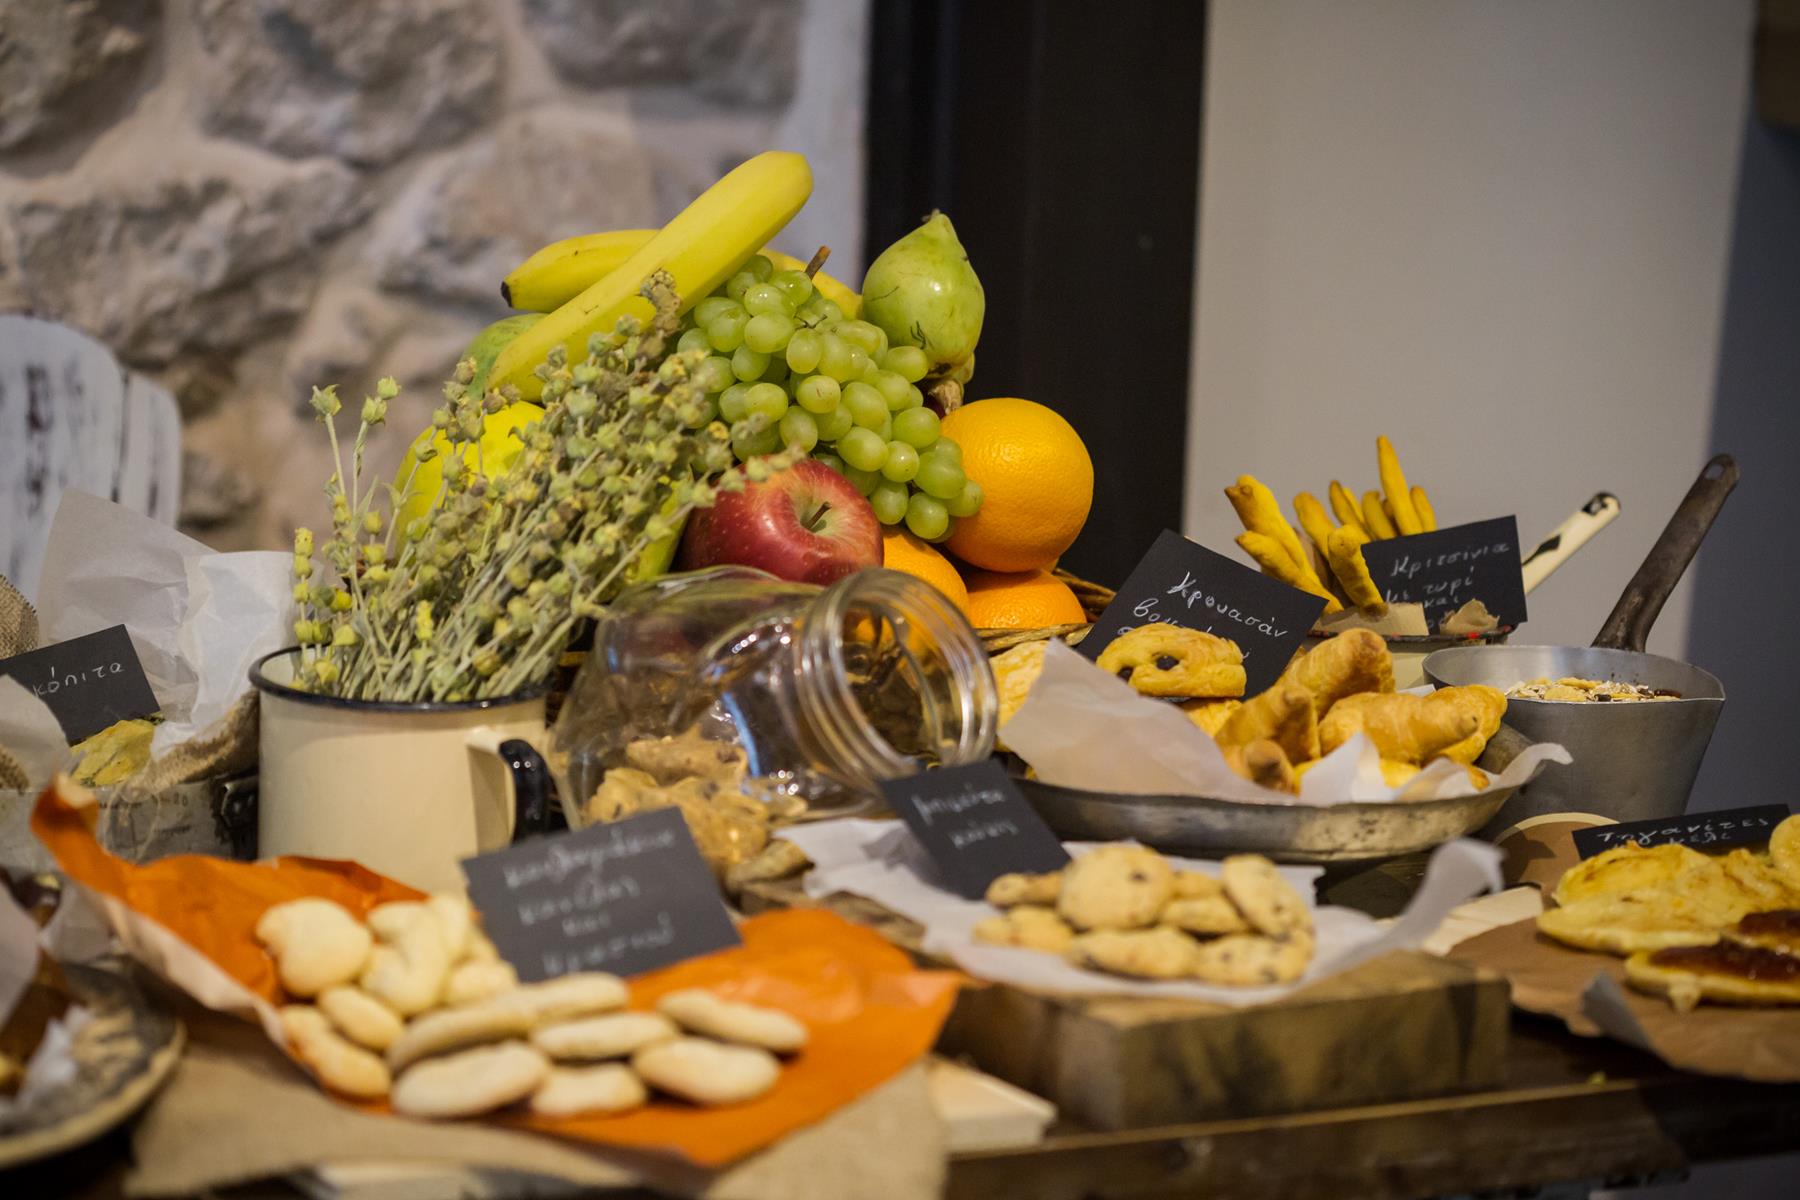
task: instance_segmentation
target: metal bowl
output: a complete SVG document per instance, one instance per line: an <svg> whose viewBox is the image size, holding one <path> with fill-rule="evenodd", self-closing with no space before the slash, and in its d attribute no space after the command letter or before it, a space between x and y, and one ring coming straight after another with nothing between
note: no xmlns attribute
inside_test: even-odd
<svg viewBox="0 0 1800 1200"><path fill-rule="evenodd" d="M1725 701L1724 687L1714 675L1679 660L1632 650L1595 647L1505 645L1442 650L1425 661L1425 676L1435 685L1483 684L1503 690L1539 678L1573 677L1634 683L1680 695L1680 699L1617 703L1579 703L1510 699L1505 720L1532 740L1559 743L1571 753L1573 764L1544 774L1523 787L1498 819L1501 828L1532 816L1561 811L1593 812L1627 822L1682 814Z"/></svg>
<svg viewBox="0 0 1800 1200"><path fill-rule="evenodd" d="M1516 789L1496 787L1473 795L1436 800L1345 803L1323 807L1293 804L1258 804L1190 796L1120 795L1069 788L1021 778L1017 784L1049 826L1064 838L1084 840L1131 839L1168 852L1203 857L1254 851L1280 862L1316 864L1379 860L1425 851L1481 828L1493 818ZM1497 774L1532 742L1503 724L1478 764Z"/></svg>

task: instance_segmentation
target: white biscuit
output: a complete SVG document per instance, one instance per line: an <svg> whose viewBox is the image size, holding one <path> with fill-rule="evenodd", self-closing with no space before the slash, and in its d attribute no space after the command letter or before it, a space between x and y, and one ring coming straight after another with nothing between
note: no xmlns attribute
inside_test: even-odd
<svg viewBox="0 0 1800 1200"><path fill-rule="evenodd" d="M295 996L312 997L327 988L356 979L370 957L371 943L369 931L347 910L333 901L319 898L306 898L273 905L262 914L255 928L255 937L275 957L278 976L284 989Z"/></svg>
<svg viewBox="0 0 1800 1200"><path fill-rule="evenodd" d="M518 985L517 973L511 965L502 961L485 961L469 959L452 969L447 977L441 999L444 1004L454 1006L473 1004L514 990Z"/></svg>
<svg viewBox="0 0 1800 1200"><path fill-rule="evenodd" d="M534 1011L522 1001L522 991L514 991L473 1005L436 1010L417 1017L386 1050L388 1065L397 1071L418 1060L473 1045L523 1037L537 1024Z"/></svg>
<svg viewBox="0 0 1800 1200"><path fill-rule="evenodd" d="M280 1010L281 1025L293 1052L329 1089L354 1098L373 1099L389 1094L391 1079L388 1069L379 1057L357 1046L334 1031L329 1020L314 1007L301 1005L289 1005Z"/></svg>
<svg viewBox="0 0 1800 1200"><path fill-rule="evenodd" d="M543 1026L531 1031L531 1041L535 1046L556 1060L595 1060L627 1057L645 1046L680 1037L680 1029L666 1017L654 1013L622 1012Z"/></svg>
<svg viewBox="0 0 1800 1200"><path fill-rule="evenodd" d="M522 1041L513 1041L485 1046L416 1064L400 1075L393 1085L391 1101L396 1113L424 1118L457 1118L486 1113L523 1099L535 1092L549 1074L551 1064L542 1054Z"/></svg>
<svg viewBox="0 0 1800 1200"><path fill-rule="evenodd" d="M403 1016L411 1017L438 1004L450 966L450 957L444 945L439 923L422 904L414 904L407 918L394 917L391 911L410 901L380 906L371 912L371 926L375 925L377 914L381 914L382 943L374 947L360 979L361 986Z"/></svg>
<svg viewBox="0 0 1800 1200"><path fill-rule="evenodd" d="M427 909L438 925L441 938L451 963L460 962L465 955L473 932L473 910L465 896L446 894L433 894L426 902Z"/></svg>
<svg viewBox="0 0 1800 1200"><path fill-rule="evenodd" d="M647 1102L647 1091L642 1081L630 1067L620 1063L606 1063L598 1066L553 1069L531 1097L530 1107L535 1114L550 1117L563 1117L594 1113L615 1114L640 1107Z"/></svg>
<svg viewBox="0 0 1800 1200"><path fill-rule="evenodd" d="M596 972L566 974L554 979L523 987L519 992L534 1015L534 1023L545 1023L613 1011L625 1007L629 992L623 980L614 975Z"/></svg>
<svg viewBox="0 0 1800 1200"><path fill-rule="evenodd" d="M353 985L340 985L321 991L316 1001L319 1009L328 1017L335 1028L349 1039L367 1049L378 1052L386 1050L401 1034L405 1025L399 1015L379 1000Z"/></svg>
<svg viewBox="0 0 1800 1200"><path fill-rule="evenodd" d="M682 1038L640 1049L632 1058L632 1066L646 1083L660 1091L703 1106L719 1106L743 1103L763 1095L775 1085L780 1073L779 1061L767 1051L755 1047L731 1046L700 1038Z"/></svg>
<svg viewBox="0 0 1800 1200"><path fill-rule="evenodd" d="M664 995L657 1003L658 1011L692 1033L784 1054L796 1053L807 1043L808 1035L805 1025L781 1011L726 1000L704 989L685 989Z"/></svg>
<svg viewBox="0 0 1800 1200"><path fill-rule="evenodd" d="M376 937L384 941L395 941L403 930L427 911L425 901L392 901L373 907L365 918L369 931Z"/></svg>

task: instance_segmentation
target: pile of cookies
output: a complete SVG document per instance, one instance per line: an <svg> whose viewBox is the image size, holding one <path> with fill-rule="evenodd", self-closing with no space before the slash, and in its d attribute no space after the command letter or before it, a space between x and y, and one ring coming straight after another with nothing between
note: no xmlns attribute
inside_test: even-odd
<svg viewBox="0 0 1800 1200"><path fill-rule="evenodd" d="M1077 966L1129 977L1156 980L1194 980L1228 987L1289 983L1301 977L1313 958L1315 938L1310 906L1265 857L1245 854L1226 859L1218 876L1176 868L1153 849L1129 844L1112 844L1088 852L1061 871L1042 875L1003 874L992 882L985 898L1004 913L978 923L972 934L977 941L1060 953Z"/></svg>
<svg viewBox="0 0 1800 1200"><path fill-rule="evenodd" d="M1380 752L1384 780L1400 788L1433 760L1443 757L1466 767L1472 787L1486 788L1489 777L1473 765L1501 724L1508 702L1499 690L1481 685L1442 688L1426 696L1395 692L1392 658L1384 638L1370 630L1350 629L1295 657L1272 687L1243 699L1246 682L1240 647L1226 638L1166 624L1150 624L1121 633L1098 655L1097 664L1145 695L1176 701L1195 725L1214 738L1233 772L1262 786L1297 795L1302 777L1323 757L1362 732ZM1044 642L1013 647L992 660L1001 694L1001 729L1016 713L1042 669Z"/></svg>
<svg viewBox="0 0 1800 1200"><path fill-rule="evenodd" d="M1634 842L1604 852L1566 871L1551 896L1555 904L1537 918L1540 932L1569 946L1624 956L1627 982L1639 991L1666 996L1678 1011L1689 1011L1702 1001L1740 1005L1800 1005L1800 816L1786 818L1774 831L1765 854L1742 848L1714 857L1674 843L1645 848Z"/></svg>
<svg viewBox="0 0 1800 1200"><path fill-rule="evenodd" d="M734 1002L697 988L661 996L654 1012L626 1011L628 988L621 979L605 973L575 973L538 984L522 984L478 927L466 899L442 895L376 906L364 922L333 901L311 897L274 905L258 921L254 934L272 956L282 989L296 1001L279 1010L282 1028L294 1055L332 1090L357 1099L389 1099L396 1113L430 1119L472 1117L520 1103L546 1117L620 1113L646 1104L650 1089L701 1106L738 1105L773 1089L782 1070L777 1056L797 1054L809 1040L806 1026L786 1013Z"/></svg>

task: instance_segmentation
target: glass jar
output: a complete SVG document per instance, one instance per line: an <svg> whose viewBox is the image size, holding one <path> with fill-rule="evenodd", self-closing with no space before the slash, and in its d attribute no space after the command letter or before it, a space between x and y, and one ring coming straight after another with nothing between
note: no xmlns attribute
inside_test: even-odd
<svg viewBox="0 0 1800 1200"><path fill-rule="evenodd" d="M997 688L983 647L954 603L917 577L885 569L866 569L826 587L786 582L752 568L724 567L663 578L621 593L596 624L592 650L579 672L556 724L551 748L571 826L587 823L583 810L609 770L625 765L632 745L658 739L691 738L737 746L755 792L799 798L813 815L846 813L872 806L879 782L935 766L967 765L992 753L997 722Z"/></svg>

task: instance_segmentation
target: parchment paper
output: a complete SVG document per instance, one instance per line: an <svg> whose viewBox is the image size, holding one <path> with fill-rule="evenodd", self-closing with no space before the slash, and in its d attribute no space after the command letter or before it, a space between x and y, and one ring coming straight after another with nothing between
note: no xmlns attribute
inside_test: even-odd
<svg viewBox="0 0 1800 1200"><path fill-rule="evenodd" d="M25 772L30 787L41 787L55 771L63 767L71 758L71 752L59 723L47 705L14 678L0 676L0 744Z"/></svg>
<svg viewBox="0 0 1800 1200"><path fill-rule="evenodd" d="M841 891L865 897L925 927L924 950L948 958L970 974L988 981L1068 994L1179 997L1236 1006L1264 1003L1392 950L1419 946L1455 906L1484 890L1500 887L1499 854L1492 846L1468 840L1453 842L1434 853L1423 884L1404 914L1386 927L1358 911L1331 906L1313 909L1319 949L1303 979L1291 985L1232 989L1198 983L1137 981L1078 968L1055 954L974 942L973 926L1000 911L981 901L967 901L935 883L931 865L905 827L895 822L848 818L814 823L783 830L779 836L797 845L815 865L802 883L808 895L819 899ZM1311 903L1319 867L1281 867L1281 873ZM1218 874L1219 863L1170 857L1175 867ZM1093 850L1097 843L1064 843L1073 857Z"/></svg>
<svg viewBox="0 0 1800 1200"><path fill-rule="evenodd" d="M1421 800L1472 794L1476 791L1460 766L1440 759L1399 788L1388 786L1382 778L1378 752L1361 733L1307 771L1299 797L1256 785L1231 772L1215 742L1170 703L1141 695L1054 638L1047 644L1042 673L1003 733L1007 746L1027 761L1045 783L1118 794L1203 796L1256 803L1324 805L1355 801ZM1529 780L1545 762L1571 762L1562 746L1540 743L1520 755L1504 772L1493 777L1488 790L1515 786Z"/></svg>
<svg viewBox="0 0 1800 1200"><path fill-rule="evenodd" d="M1702 1004L1690 1013L1677 1013L1664 998L1636 992L1625 985L1622 959L1572 949L1538 933L1534 920L1523 920L1464 941L1452 948L1448 955L1504 973L1511 985L1513 1004L1527 1011L1559 1017L1573 1033L1584 1036L1607 1036L1648 1051L1675 1068L1702 1074L1735 1077L1761 1082L1800 1082L1800 1008L1752 1008Z"/></svg>
<svg viewBox="0 0 1800 1200"><path fill-rule="evenodd" d="M218 553L157 521L100 498L73 490L63 492L51 529L36 601L45 645L124 623L165 717L154 734L152 749L157 756L214 724L248 688L247 670L257 657L291 643L291 556L281 552Z"/></svg>

